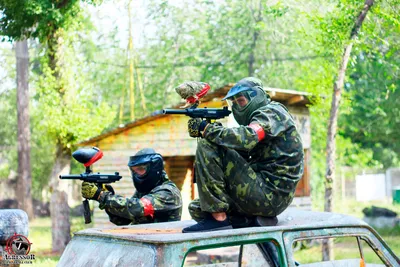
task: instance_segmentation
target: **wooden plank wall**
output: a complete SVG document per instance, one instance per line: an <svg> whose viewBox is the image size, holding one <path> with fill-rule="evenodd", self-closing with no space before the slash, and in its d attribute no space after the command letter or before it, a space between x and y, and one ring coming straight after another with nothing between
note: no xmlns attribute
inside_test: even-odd
<svg viewBox="0 0 400 267"><path fill-rule="evenodd" d="M171 180L174 181L177 186L181 192L183 209L182 210L182 220L187 220L191 219L188 210L188 206L191 200L193 199L191 187L192 185L192 173L194 160L194 156L179 156L175 157L167 157L165 160L165 168Z"/></svg>

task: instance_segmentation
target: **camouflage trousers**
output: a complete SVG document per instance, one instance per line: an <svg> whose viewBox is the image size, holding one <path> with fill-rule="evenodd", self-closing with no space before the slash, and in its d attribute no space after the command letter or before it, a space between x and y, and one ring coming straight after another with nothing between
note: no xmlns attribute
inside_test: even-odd
<svg viewBox="0 0 400 267"><path fill-rule="evenodd" d="M267 187L265 178L251 168L250 163L235 150L222 147L210 142L205 139L201 139L198 143L195 164L195 173L198 189L199 199L196 199L189 204L189 212L194 220L199 221L205 217L206 213L223 212L240 216L262 216L271 217L276 216L282 212L289 206L293 199L293 193L288 194L286 193L274 191Z"/></svg>

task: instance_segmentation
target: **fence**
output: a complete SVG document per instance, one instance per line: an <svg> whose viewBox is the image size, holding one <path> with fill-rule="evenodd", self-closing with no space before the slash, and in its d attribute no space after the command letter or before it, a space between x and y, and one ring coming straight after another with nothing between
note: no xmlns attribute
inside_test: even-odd
<svg viewBox="0 0 400 267"><path fill-rule="evenodd" d="M347 199L353 199L358 201L383 200L392 201L393 188L400 187L400 168L390 168L385 171L373 169L363 169L348 167L343 167L337 170L336 179L334 180L335 198L344 200Z"/></svg>

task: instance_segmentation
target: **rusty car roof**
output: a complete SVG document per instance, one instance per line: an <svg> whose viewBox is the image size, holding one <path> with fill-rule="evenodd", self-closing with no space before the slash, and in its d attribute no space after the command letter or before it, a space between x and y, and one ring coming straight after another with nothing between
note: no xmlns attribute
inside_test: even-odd
<svg viewBox="0 0 400 267"><path fill-rule="evenodd" d="M283 232L297 230L308 230L326 228L351 227L362 227L372 229L369 225L360 219L347 215L333 213L309 211L292 208L290 208L278 216L278 225L270 227L251 227L228 230L211 232L191 233L181 233L182 228L196 223L192 220L174 222L134 225L99 228L91 228L77 232L76 235L81 236L121 239L135 242L159 244L171 243L221 237L229 236L246 235L265 233L270 233L279 231Z"/></svg>

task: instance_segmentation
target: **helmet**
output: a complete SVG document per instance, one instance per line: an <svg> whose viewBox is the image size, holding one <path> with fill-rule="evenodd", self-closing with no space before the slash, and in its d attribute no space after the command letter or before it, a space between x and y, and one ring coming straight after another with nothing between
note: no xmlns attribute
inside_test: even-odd
<svg viewBox="0 0 400 267"><path fill-rule="evenodd" d="M146 148L139 151L133 156L130 157L128 164L129 169L130 169L134 185L137 190L142 193L146 193L150 192L153 188L162 183L164 179L163 172L164 169L162 156L154 151L155 150L150 148Z"/></svg>
<svg viewBox="0 0 400 267"><path fill-rule="evenodd" d="M251 115L254 111L270 102L269 95L264 91L262 82L258 79L253 77L248 77L243 79L238 82L229 90L227 94L222 100L227 100L228 104L231 108L235 119L241 125L247 125L250 123Z"/></svg>

